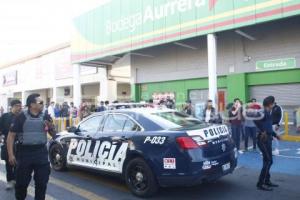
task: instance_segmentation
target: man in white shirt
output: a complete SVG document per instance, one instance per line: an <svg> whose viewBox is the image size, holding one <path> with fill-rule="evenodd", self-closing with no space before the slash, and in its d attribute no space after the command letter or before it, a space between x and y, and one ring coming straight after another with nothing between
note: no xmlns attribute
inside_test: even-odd
<svg viewBox="0 0 300 200"><path fill-rule="evenodd" d="M55 118L54 108L55 106L55 102L51 102L49 106L48 107L48 114L52 117L50 118Z"/></svg>

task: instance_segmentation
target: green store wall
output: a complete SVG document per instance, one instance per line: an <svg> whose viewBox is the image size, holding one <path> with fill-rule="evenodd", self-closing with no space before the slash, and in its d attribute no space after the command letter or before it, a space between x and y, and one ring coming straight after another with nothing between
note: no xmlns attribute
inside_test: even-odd
<svg viewBox="0 0 300 200"><path fill-rule="evenodd" d="M237 97L246 102L249 98L249 87L258 85L279 84L296 83L300 83L300 70L298 67L297 69L274 71L256 72L250 73L230 74L226 76L220 76L217 80L218 88L227 88L227 103L233 101L233 99ZM182 103L186 101L188 97L188 90L195 89L208 89L208 78L201 78L197 79L180 80L151 83L136 84L132 86L132 95L133 100L137 101L146 100L150 99L154 92L176 92L176 102Z"/></svg>

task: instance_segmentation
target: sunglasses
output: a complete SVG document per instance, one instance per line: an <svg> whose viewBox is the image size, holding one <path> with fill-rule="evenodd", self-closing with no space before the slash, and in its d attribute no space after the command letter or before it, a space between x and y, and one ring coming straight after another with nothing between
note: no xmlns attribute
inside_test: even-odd
<svg viewBox="0 0 300 200"><path fill-rule="evenodd" d="M42 105L43 105L44 102L42 101L38 101L35 103Z"/></svg>

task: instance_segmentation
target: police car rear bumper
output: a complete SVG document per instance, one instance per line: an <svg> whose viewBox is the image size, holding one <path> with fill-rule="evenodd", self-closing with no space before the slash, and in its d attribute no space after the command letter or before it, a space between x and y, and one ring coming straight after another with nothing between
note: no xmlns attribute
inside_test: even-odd
<svg viewBox="0 0 300 200"><path fill-rule="evenodd" d="M200 168L200 170L196 170L191 173L187 174L182 174L178 173L177 175L167 176L162 176L157 178L158 182L161 187L185 186L191 186L196 185L207 182L211 182L216 180L224 176L233 172L237 165L237 159L233 157L230 161L222 163L220 163L217 165L211 165L211 167L203 168L203 162L201 163L197 163L198 169ZM229 163L230 163L230 168L224 170L223 167L224 166Z"/></svg>

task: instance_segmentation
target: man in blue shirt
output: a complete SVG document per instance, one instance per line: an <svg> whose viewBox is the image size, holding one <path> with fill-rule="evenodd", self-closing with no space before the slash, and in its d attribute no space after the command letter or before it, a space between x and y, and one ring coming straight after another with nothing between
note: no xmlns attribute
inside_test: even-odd
<svg viewBox="0 0 300 200"><path fill-rule="evenodd" d="M263 102L264 110L258 114L259 119L254 121L257 127L259 132L258 137L258 146L262 153L263 157L263 165L259 178L257 185L258 190L268 191L272 191L272 187L278 187L278 185L274 184L270 181L270 169L273 162L272 153L272 138L275 137L280 140L280 138L273 130L272 125L272 121L271 112L274 105L274 103L272 99L272 97L266 97Z"/></svg>

